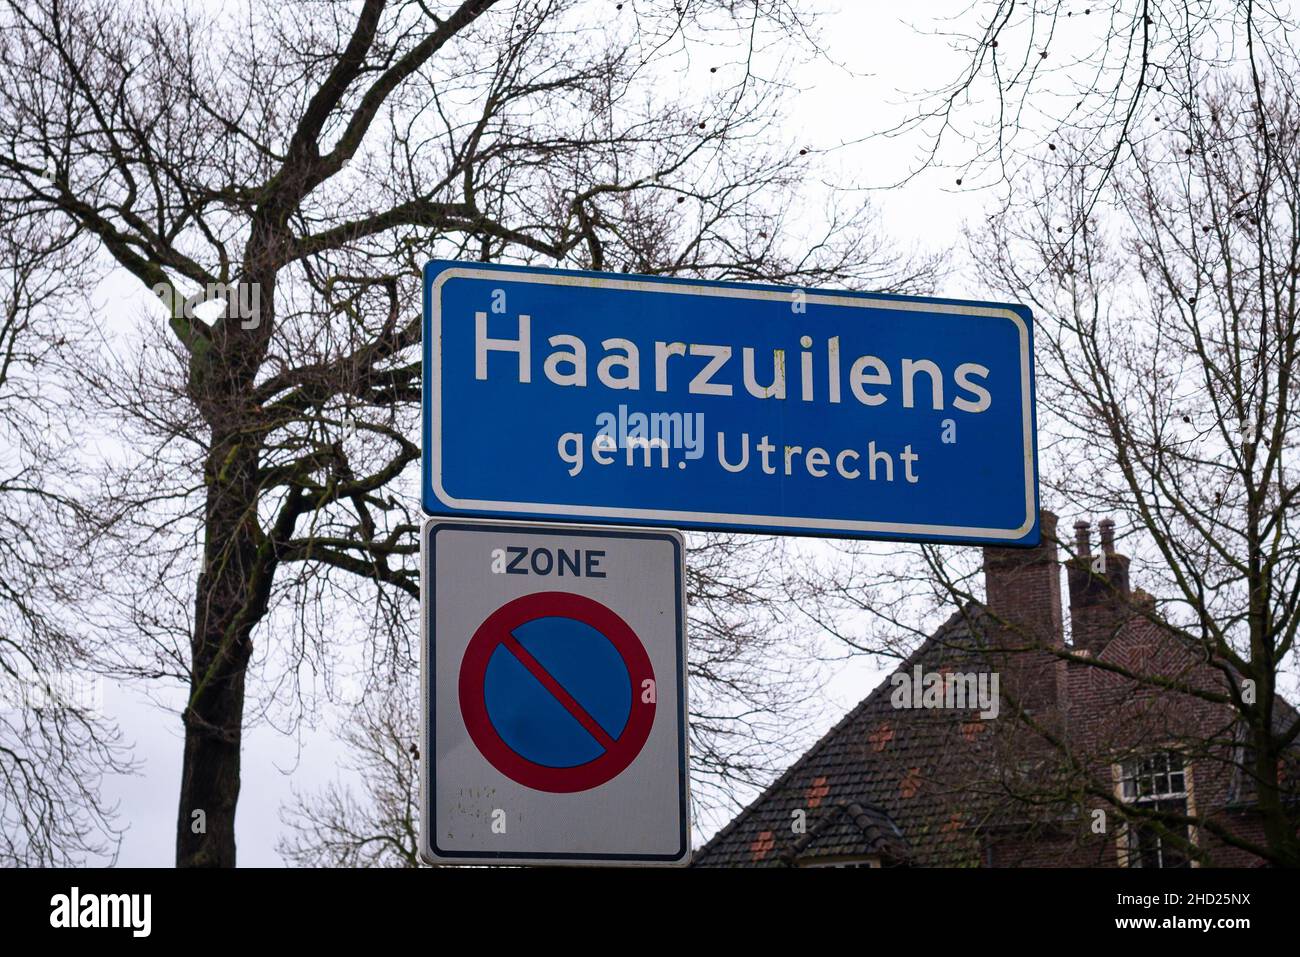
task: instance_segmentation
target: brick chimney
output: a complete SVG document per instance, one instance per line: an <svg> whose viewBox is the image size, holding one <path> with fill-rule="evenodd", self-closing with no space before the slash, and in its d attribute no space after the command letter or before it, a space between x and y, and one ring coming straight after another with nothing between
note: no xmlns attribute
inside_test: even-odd
<svg viewBox="0 0 1300 957"><path fill-rule="evenodd" d="M1058 647L1063 645L1063 623L1059 576L1060 570L1056 537L1057 515L1045 510L1040 513L1041 542L1033 549L986 547L983 552L986 592L986 608L1012 628L1007 638L1019 647L1030 643Z"/></svg>
<svg viewBox="0 0 1300 957"><path fill-rule="evenodd" d="M1057 516L1045 510L1040 513L1041 542L1033 549L986 547L983 551L987 609L1004 625L987 637L992 665L1001 673L1003 690L1022 706L1041 715L1063 700L1065 672L1063 661L1046 649L1064 647L1060 573L1056 536ZM1008 653L999 655L998 648L1009 649Z"/></svg>
<svg viewBox="0 0 1300 957"><path fill-rule="evenodd" d="M1114 544L1114 522L1108 518L1100 522L1100 552L1093 554L1089 522L1080 520L1074 524L1076 556L1067 563L1073 649L1098 655L1121 626L1134 616L1133 599L1130 590L1128 557L1116 552Z"/></svg>

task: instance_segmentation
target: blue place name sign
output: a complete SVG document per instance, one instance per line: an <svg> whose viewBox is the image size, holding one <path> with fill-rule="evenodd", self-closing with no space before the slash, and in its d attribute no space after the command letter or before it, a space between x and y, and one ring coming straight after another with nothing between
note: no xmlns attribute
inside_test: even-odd
<svg viewBox="0 0 1300 957"><path fill-rule="evenodd" d="M1031 315L1024 306L733 283L440 261L425 269L423 505L430 514L636 524L790 534L1031 546L1039 542Z"/></svg>

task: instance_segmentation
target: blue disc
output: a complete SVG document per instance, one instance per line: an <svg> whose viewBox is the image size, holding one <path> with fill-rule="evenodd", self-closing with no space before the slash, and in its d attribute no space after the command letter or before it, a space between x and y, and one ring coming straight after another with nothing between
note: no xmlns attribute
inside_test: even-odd
<svg viewBox="0 0 1300 957"><path fill-rule="evenodd" d="M512 635L532 661L525 663L503 643L490 656L484 679L484 695L489 720L504 743L523 758L546 767L567 768L585 764L601 756L606 749L567 704L556 697L530 667L543 669L610 739L616 740L625 728L631 712L632 690L628 669L617 649L601 632L584 622L555 615L532 620L514 628Z"/></svg>

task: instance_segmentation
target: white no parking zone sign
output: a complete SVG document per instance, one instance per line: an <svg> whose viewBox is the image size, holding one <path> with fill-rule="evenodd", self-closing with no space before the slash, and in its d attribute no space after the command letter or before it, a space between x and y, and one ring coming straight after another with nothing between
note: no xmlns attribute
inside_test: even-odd
<svg viewBox="0 0 1300 957"><path fill-rule="evenodd" d="M422 533L422 854L429 863L494 863L685 864L689 855L683 538L675 531L546 524L431 519Z"/></svg>

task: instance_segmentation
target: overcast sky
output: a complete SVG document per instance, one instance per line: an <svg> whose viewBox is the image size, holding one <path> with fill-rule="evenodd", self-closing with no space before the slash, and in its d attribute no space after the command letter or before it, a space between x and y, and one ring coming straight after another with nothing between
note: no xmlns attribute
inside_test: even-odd
<svg viewBox="0 0 1300 957"><path fill-rule="evenodd" d="M802 89L794 96L790 137L816 148L859 140L903 117L910 110L908 94L949 79L961 64L943 38L925 35L901 18L900 9L910 9L912 19L964 8L950 0L927 0L925 6L878 2L844 4L842 11L824 3L823 35L828 58L844 67L818 61L797 69L794 79ZM105 789L119 803L123 822L129 825L118 863L136 866L171 866L173 862L182 737L180 721L145 701L138 692L109 684L105 691L106 710L118 720L142 767L138 776L110 778ZM883 189L910 171L923 142L915 138L871 138L842 152L834 162L840 182L871 190L889 233L902 242L933 251L958 245L962 223L979 214L992 197L976 190L956 188L951 173L937 170L922 173L903 188ZM301 742L260 723L244 737L242 788L236 825L240 866L280 866L274 846L280 828L279 809L294 790L315 790L336 776L341 750L324 727L306 731ZM839 668L827 691L828 699L822 724L827 729L884 677L868 661L852 661ZM112 310L129 308L135 285L116 275L100 285L95 301ZM937 292L957 298L982 295L968 273L954 273Z"/></svg>

